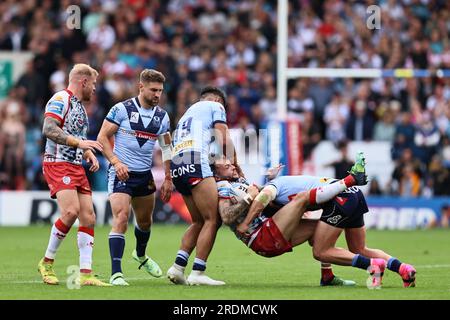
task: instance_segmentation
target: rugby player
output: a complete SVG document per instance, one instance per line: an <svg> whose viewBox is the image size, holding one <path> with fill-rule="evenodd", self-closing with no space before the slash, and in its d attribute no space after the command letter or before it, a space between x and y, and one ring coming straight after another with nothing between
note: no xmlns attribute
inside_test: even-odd
<svg viewBox="0 0 450 320"><path fill-rule="evenodd" d="M162 156L165 168L165 179L161 189L161 199L166 202L170 200L173 187L170 171L171 143L170 130L170 121L167 112L158 105L162 94L165 77L161 72L151 69L145 69L140 73L139 90L138 96L116 104L111 108L104 121L97 140L104 145L103 153L110 163L108 174L108 190L113 216L113 222L112 229L109 235L109 244L112 268L110 281L111 285L124 286L130 285L124 278L121 263L125 246L125 234L127 230L130 211L130 203L135 215L136 224L134 230L136 241L136 246L132 253L132 258L138 262L139 266L154 277L159 277L163 274L157 263L145 254L151 232L152 218L155 202L155 185L151 170L154 146L157 139L162 150ZM108 142L114 136L114 149Z"/></svg>
<svg viewBox="0 0 450 320"><path fill-rule="evenodd" d="M236 165L236 169L242 174L236 160L234 148L226 123L226 115L225 111L226 99L225 95L220 89L213 87L205 87L200 94L200 101L192 105L185 113L179 121L173 139L173 151L171 169L174 184L176 188L182 195L192 218L192 223L184 234L174 263L167 272L167 276L174 284L209 285L224 285L224 282L212 279L205 274L207 259L213 246L220 221L218 210L218 197L215 179L209 165L209 153L213 135L216 139L215 144L224 150L224 154ZM195 247L196 255L191 273L186 280L184 273L190 255Z"/></svg>
<svg viewBox="0 0 450 320"><path fill-rule="evenodd" d="M102 151L102 144L96 141L87 140L88 118L82 101L88 102L95 93L95 86L98 72L87 64L75 64L69 74L69 84L67 88L54 94L45 107L45 115L43 127L43 133L47 138L43 163L43 173L49 187L51 198L56 198L61 214L52 227L49 242L44 256L37 266L44 283L56 286L59 282L53 268L54 260L59 247L77 218L79 222L77 238L80 268L79 284L83 286L110 286L95 277L92 273L92 255L94 240L95 215L92 200L92 192L84 170L81 164L83 159L90 163L90 172L96 172L99 168L99 163L94 154L95 150Z"/></svg>

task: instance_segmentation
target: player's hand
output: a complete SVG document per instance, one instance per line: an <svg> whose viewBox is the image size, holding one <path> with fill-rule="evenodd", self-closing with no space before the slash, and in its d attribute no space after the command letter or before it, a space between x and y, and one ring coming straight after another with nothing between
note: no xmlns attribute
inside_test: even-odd
<svg viewBox="0 0 450 320"><path fill-rule="evenodd" d="M163 185L162 183L161 192L161 198L163 202L167 202L170 200L172 192L174 187L171 179L165 179Z"/></svg>
<svg viewBox="0 0 450 320"><path fill-rule="evenodd" d="M117 176L120 181L124 181L128 180L129 176L128 172L129 172L127 165L126 165L119 161L114 166L115 171Z"/></svg>
<svg viewBox="0 0 450 320"><path fill-rule="evenodd" d="M267 178L268 180L272 180L277 177L279 173L284 166L283 164L278 164L277 166L269 168L266 173Z"/></svg>
<svg viewBox="0 0 450 320"><path fill-rule="evenodd" d="M97 150L101 152L103 151L103 146L100 142L91 140L80 140L79 145L78 143L78 148L80 148L84 150L91 150L92 152L96 152Z"/></svg>
<svg viewBox="0 0 450 320"><path fill-rule="evenodd" d="M91 152L89 152L85 154L85 160L89 163L91 163L91 165L89 169L89 171L94 172L98 171L100 167L99 162L95 155Z"/></svg>
<svg viewBox="0 0 450 320"><path fill-rule="evenodd" d="M246 234L249 228L249 226L245 223L241 223L237 226L236 231L240 234Z"/></svg>
<svg viewBox="0 0 450 320"><path fill-rule="evenodd" d="M242 241L247 242L250 236L251 235L247 232L249 227L248 226L247 224L243 223L242 223L237 226L236 231L238 233L239 239L244 240Z"/></svg>
<svg viewBox="0 0 450 320"><path fill-rule="evenodd" d="M253 185L250 185L247 189L247 193L253 198L251 199L255 199L255 197L259 194L259 190L257 186Z"/></svg>

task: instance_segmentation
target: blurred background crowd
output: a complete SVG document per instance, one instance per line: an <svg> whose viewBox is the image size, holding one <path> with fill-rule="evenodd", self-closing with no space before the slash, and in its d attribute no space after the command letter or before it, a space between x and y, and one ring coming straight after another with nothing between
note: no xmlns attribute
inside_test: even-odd
<svg viewBox="0 0 450 320"><path fill-rule="evenodd" d="M190 104L197 101L199 89L208 84L222 87L228 94L227 116L229 127L257 131L263 122L277 118L276 93L276 57L277 1L147 0L54 0L7 0L0 3L0 49L14 52L31 51L34 55L23 74L0 103L0 190L33 190L48 189L41 173L41 159L44 142L41 133L44 106L52 94L66 87L68 69L75 63L89 63L100 72L95 100L86 105L90 123L89 139L95 139L106 113L117 102L136 95L138 75L143 68L153 68L163 72L167 79L164 96L161 102L175 124ZM388 141L392 146L392 158L396 165L389 184L381 186L372 180L370 193L375 195L426 196L450 195L450 78L365 79L302 79L288 82L288 117L301 121L304 158L308 159L318 143L325 139L334 142L343 158L334 164L337 177L345 173L348 162L346 147L349 141ZM288 59L289 67L380 68L450 69L450 1L442 0L326 1L290 0ZM381 9L381 30L369 30L366 25L366 7L376 3ZM66 25L69 5L78 5L81 10L81 29L69 30ZM105 190L104 174L92 181L94 190Z"/></svg>

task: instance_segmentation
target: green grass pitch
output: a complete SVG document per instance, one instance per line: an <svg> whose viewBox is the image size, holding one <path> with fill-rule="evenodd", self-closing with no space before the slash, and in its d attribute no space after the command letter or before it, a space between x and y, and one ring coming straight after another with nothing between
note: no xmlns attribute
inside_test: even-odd
<svg viewBox="0 0 450 320"><path fill-rule="evenodd" d="M164 276L158 279L153 278L137 268L137 263L131 259L131 252L135 243L132 227L129 228L123 263L124 272L130 283L129 287L112 288L84 287L78 290L67 288L66 283L68 266L78 264L78 252L76 242L76 229L71 230L58 252L55 268L61 282L59 286L49 286L42 283L36 267L45 250L51 226L34 226L30 227L0 227L0 299L146 299L169 300L225 300L256 299L260 300L343 299L450 299L450 230L382 231L368 230L367 235L367 242L369 246L383 249L401 260L414 264L418 272L416 288L403 288L401 280L397 274L387 271L383 280L383 288L379 290L369 290L366 286L367 272L350 267L334 266L335 274L357 281L357 287L319 287L320 272L319 263L313 259L310 248L307 244L294 248L294 252L278 257L269 259L258 256L248 249L224 226L219 230L215 245L208 261L208 273L211 277L226 281L226 285L221 287L176 286L169 282ZM165 273L173 261L186 225L154 225L148 252L158 262ZM94 271L102 280L108 280L110 273L110 261L108 243L109 228L99 226L96 230L94 254ZM346 247L342 236L337 244L342 247ZM188 270L192 263L192 257Z"/></svg>

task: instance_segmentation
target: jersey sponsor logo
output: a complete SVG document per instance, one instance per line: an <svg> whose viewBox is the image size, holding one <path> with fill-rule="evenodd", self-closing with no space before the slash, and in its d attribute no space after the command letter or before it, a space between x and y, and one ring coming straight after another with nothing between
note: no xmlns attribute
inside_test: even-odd
<svg viewBox="0 0 450 320"><path fill-rule="evenodd" d="M350 193L354 194L359 192L359 188L357 186L353 186L349 188L348 188L341 193Z"/></svg>
<svg viewBox="0 0 450 320"><path fill-rule="evenodd" d="M135 130L137 131L122 129L124 128L119 128L118 131L119 132L129 135L134 137L143 139L148 140L156 140L158 137L158 135L142 131Z"/></svg>
<svg viewBox="0 0 450 320"><path fill-rule="evenodd" d="M195 171L195 164L187 164L171 170L171 174L172 178L175 178L180 177L187 173L194 173Z"/></svg>
<svg viewBox="0 0 450 320"><path fill-rule="evenodd" d="M189 140L182 142L176 145L173 149L173 154L175 154L179 152L184 149L189 148L191 148L193 145L193 140Z"/></svg>
<svg viewBox="0 0 450 320"><path fill-rule="evenodd" d="M47 107L47 112L51 112L61 116L62 114L62 107L52 106L51 105Z"/></svg>
<svg viewBox="0 0 450 320"><path fill-rule="evenodd" d="M138 123L139 121L139 113L137 112L131 112L130 118L130 122L134 123Z"/></svg>
<svg viewBox="0 0 450 320"><path fill-rule="evenodd" d="M63 183L67 185L70 184L71 180L72 179L68 176L64 176L62 179Z"/></svg>
<svg viewBox="0 0 450 320"><path fill-rule="evenodd" d="M156 140L158 136L155 134L150 133L142 131L135 130L135 135L138 139L139 138L150 140Z"/></svg>
<svg viewBox="0 0 450 320"><path fill-rule="evenodd" d="M341 215L336 215L336 216L328 218L327 221L328 222L331 224L337 224L342 217Z"/></svg>
<svg viewBox="0 0 450 320"><path fill-rule="evenodd" d="M55 96L53 100L59 101L63 101L63 99L60 95L56 95L58 96Z"/></svg>

